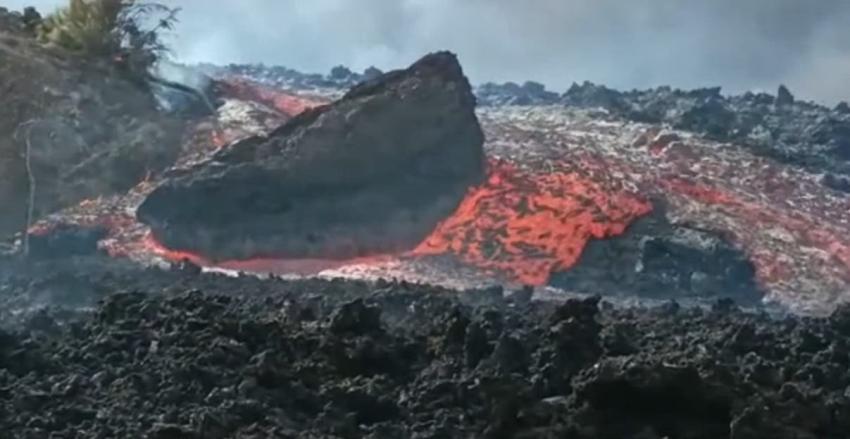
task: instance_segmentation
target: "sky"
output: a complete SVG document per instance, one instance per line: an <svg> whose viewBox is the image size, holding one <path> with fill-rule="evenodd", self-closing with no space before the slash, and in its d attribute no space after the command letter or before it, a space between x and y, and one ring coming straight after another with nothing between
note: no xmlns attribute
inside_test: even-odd
<svg viewBox="0 0 850 439"><path fill-rule="evenodd" d="M180 61L226 63L260 62L283 65L307 72L325 72L342 63L358 71L373 65L383 69L404 67L429 51L447 49L457 53L472 82L537 80L556 91L565 91L571 83L587 80L622 89L669 85L685 88L721 85L727 93L755 90L774 92L779 84L785 84L799 97L831 105L850 98L850 0L216 0L163 0L166 5L182 7L181 22L172 37L176 56ZM31 4L46 12L67 0L0 0L0 5L15 9Z"/></svg>

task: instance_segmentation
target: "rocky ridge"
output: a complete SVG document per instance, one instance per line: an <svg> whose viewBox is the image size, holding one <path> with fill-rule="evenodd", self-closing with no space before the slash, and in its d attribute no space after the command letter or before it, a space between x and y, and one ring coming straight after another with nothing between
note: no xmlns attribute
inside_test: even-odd
<svg viewBox="0 0 850 439"><path fill-rule="evenodd" d="M697 133L713 140L740 144L748 147L755 153L814 171L846 176L850 175L850 112L845 102L832 109L813 103L796 100L786 87L780 86L776 95L750 92L734 96L722 96L720 87L691 90L681 90L664 87L641 91L619 92L600 85L585 82L581 85L574 85L562 96L561 103L582 108L600 107L619 117L638 122L669 125L673 128Z"/></svg>

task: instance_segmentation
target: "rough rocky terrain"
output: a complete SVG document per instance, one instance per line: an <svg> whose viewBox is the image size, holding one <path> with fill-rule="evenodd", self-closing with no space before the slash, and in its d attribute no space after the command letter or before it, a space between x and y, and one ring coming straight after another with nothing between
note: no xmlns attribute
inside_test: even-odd
<svg viewBox="0 0 850 439"><path fill-rule="evenodd" d="M479 109L454 57L441 53L408 70L383 75L374 69L360 75L340 66L326 76L258 66L208 67L215 117L197 111L169 170L143 178L133 173L109 195L81 202L48 216L32 228L28 259L0 256L0 437L25 438L406 438L580 438L677 439L846 438L850 429L850 201L846 193L846 105L832 110L796 101L790 92L725 98L716 90L619 92L585 83L560 96L533 82L478 87ZM269 230L236 231L235 225L296 224L273 203L229 204L244 211L226 213L205 184L216 181L219 195L279 188L263 180L263 163L284 171L287 187L258 200L276 200L284 193L299 215L338 221L306 198L336 201L327 189L380 174L378 210L350 198L352 186L339 193L352 205L332 246L347 245L355 212L368 224L402 205L392 191L418 187L392 171L434 179L433 169L458 164L451 209L433 217L405 247L380 257L342 261L332 270L312 259L212 261L223 256L208 245L195 254L162 247L163 228L154 218L204 214L203 227L222 226L223 243L252 241L301 255L340 256L309 237L298 245L262 242ZM399 115L421 116L425 111L432 135L463 128L473 140L469 162L446 160L451 144L408 142ZM0 57L27 46L23 17L0 13ZM359 147L385 153L381 160L324 146L350 132ZM292 273L306 265L318 278L287 279L209 270ZM178 94L165 96L168 108L196 108ZM79 103L83 126L104 116ZM396 94L417 99L416 109L396 103ZM438 154L408 155L418 145ZM331 235L337 230L324 223L310 225ZM432 75L430 59L449 75ZM162 193L173 189L181 194L169 201ZM366 280L393 277L424 282ZM116 126L134 134L132 121ZM147 94L143 111L156 108ZM445 191L429 186L425 197ZM447 122L438 115L461 114Z"/></svg>
<svg viewBox="0 0 850 439"><path fill-rule="evenodd" d="M620 92L587 82L581 85L575 85L563 95L562 102L570 106L585 107L601 107L618 116L638 122L668 124L674 128L697 133L716 141L737 143L748 147L757 154L817 172L828 172L832 179L840 180L834 173L846 177L850 174L850 113L845 102L832 109L813 103L796 100L786 87L780 86L776 95L761 93L747 93L736 96L722 96L720 87L692 90L681 90L664 87L642 91Z"/></svg>
<svg viewBox="0 0 850 439"><path fill-rule="evenodd" d="M0 114L0 237L19 232L25 227L30 184L35 186L35 216L39 217L76 204L85 199L125 192L144 179L147 174L163 170L172 164L180 154L186 122L183 118L165 115L158 110L154 97L145 85L130 80L109 63L83 59L58 50L47 49L37 44L27 27L24 16L0 9L0 95L4 99ZM28 175L27 164L32 172Z"/></svg>
<svg viewBox="0 0 850 439"><path fill-rule="evenodd" d="M112 272L88 271L80 258L76 271L64 273L66 285L73 279L101 291L106 298L88 315L44 310L0 333L0 427L10 437L110 438L115 437L184 438L361 438L573 437L578 438L843 438L850 429L850 314L845 308L823 319L744 313L722 300L710 308L682 308L674 302L652 309L620 309L592 299L532 303L521 290L504 297L500 290L456 292L430 287L388 282L264 280L199 274L188 268L169 272L114 266ZM6 282L26 290L26 283Z"/></svg>
<svg viewBox="0 0 850 439"><path fill-rule="evenodd" d="M405 249L416 245L456 208L469 187L482 181L484 170L483 135L475 115L475 98L458 62L452 53L431 53L407 69L379 76L355 87L338 101L303 112L266 136L245 139L222 150L210 160L165 181L151 193L138 210L138 219L151 226L155 239L171 248L196 252L215 260L243 259L260 256L280 255L292 258L349 258Z"/></svg>
<svg viewBox="0 0 850 439"><path fill-rule="evenodd" d="M196 66L199 70L216 77L247 77L261 84L278 89L288 89L309 90L314 93L333 95L338 95L341 90L345 90L365 81L372 80L385 73L374 67L367 68L363 73L354 72L345 66L338 66L334 68L327 74L305 73L282 66L270 66L254 64L232 64L225 66L210 64L200 64Z"/></svg>

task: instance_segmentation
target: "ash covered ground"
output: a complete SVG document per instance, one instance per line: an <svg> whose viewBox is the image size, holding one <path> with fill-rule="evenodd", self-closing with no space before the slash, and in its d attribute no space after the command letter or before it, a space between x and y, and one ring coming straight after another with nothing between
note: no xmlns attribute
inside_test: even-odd
<svg viewBox="0 0 850 439"><path fill-rule="evenodd" d="M850 430L850 309L846 306L850 276L850 201L847 194L850 112L844 104L833 109L795 100L789 91L728 97L716 89L619 92L587 83L559 95L536 83L477 86L477 108L455 56L440 52L397 72L335 70L329 75L306 75L283 67L195 66L183 71L202 78L215 112L183 95L142 92L136 113L120 114L127 126L155 125L154 101L172 111L168 150L145 164L100 143L93 157L109 156L110 174L129 178L100 191L100 172L60 173L49 205L40 206L28 236L29 256L0 255L0 431L12 438L156 438L469 438L845 438ZM368 207L351 202L352 195L379 202L391 224L399 211L418 230L391 230L406 248L384 254L358 254L359 245L375 247L376 232L359 233L352 216L373 228ZM50 68L60 61L27 40L18 16L0 13L0 55L12 59L23 51ZM324 256L320 233L330 227L346 258L289 260L256 252L264 231L275 236L263 245L300 245L300 255ZM438 203L401 203L397 191L423 189L422 181L448 175L446 187L430 184L424 200ZM57 81L57 99L69 109L80 92L70 81ZM98 69L108 92L129 86L107 68ZM258 173L264 182L283 183L275 197L256 187ZM342 197L350 203L343 215L321 216ZM44 169L61 169L62 156L42 155ZM262 201L240 206L242 190L257 191ZM377 156L334 150L353 137L352 145ZM421 121L423 136L407 143L405 133ZM65 118L81 117L83 135L96 117L70 112ZM467 132L462 146L448 147L443 140ZM19 213L22 194L17 190L6 208ZM230 204L218 207L210 193L226 194ZM15 141L2 149L17 161ZM463 163L444 173L439 162ZM439 114L448 108L457 117L447 122ZM217 242L240 238L223 250ZM20 251L20 236L8 248Z"/></svg>

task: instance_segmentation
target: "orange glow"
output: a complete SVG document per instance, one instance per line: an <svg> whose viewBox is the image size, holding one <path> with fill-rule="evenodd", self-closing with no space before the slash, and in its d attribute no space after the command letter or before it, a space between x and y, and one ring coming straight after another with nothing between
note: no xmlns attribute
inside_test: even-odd
<svg viewBox="0 0 850 439"><path fill-rule="evenodd" d="M819 249L837 266L842 268L834 273L850 283L850 243L843 235L831 229L825 224L820 224L795 212L785 213L759 203L749 202L709 186L688 181L683 179L672 178L661 182L663 186L673 193L677 193L707 205L720 206L737 218L745 218L748 222L762 224L766 227L777 225L801 237L800 243ZM789 279L795 275L786 262L781 259L784 255L771 252L751 252L750 256L756 267L759 279L766 284L778 283Z"/></svg>
<svg viewBox="0 0 850 439"><path fill-rule="evenodd" d="M299 114L306 110L313 108L326 103L320 99L316 98L308 98L281 91L276 89L242 79L232 79L224 83L226 87L225 94L231 97L247 101L259 102L276 110L283 114L291 117Z"/></svg>
<svg viewBox="0 0 850 439"><path fill-rule="evenodd" d="M145 237L145 248L152 253L166 260L173 262L188 261L201 267L214 268L240 272L267 273L282 275L286 274L315 275L325 270L334 269L353 264L373 264L392 259L392 256L368 256L342 260L318 259L254 258L248 259L217 262L212 262L200 255L189 252L172 250L165 247L149 234Z"/></svg>
<svg viewBox="0 0 850 439"><path fill-rule="evenodd" d="M505 274L517 281L533 285L545 285L553 272L567 269L575 265L588 241L622 234L631 222L653 210L650 203L626 192L611 192L579 174L558 172L536 175L525 174L509 163L492 161L489 168L489 178L484 184L471 190L454 214L437 227L434 233L414 250L413 255L456 254L466 262L485 269Z"/></svg>

